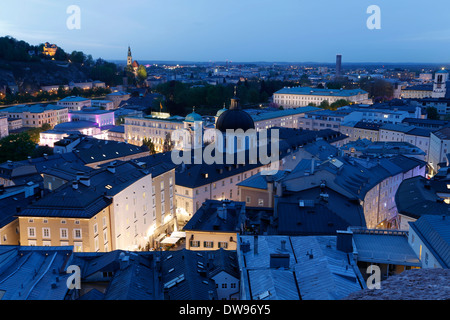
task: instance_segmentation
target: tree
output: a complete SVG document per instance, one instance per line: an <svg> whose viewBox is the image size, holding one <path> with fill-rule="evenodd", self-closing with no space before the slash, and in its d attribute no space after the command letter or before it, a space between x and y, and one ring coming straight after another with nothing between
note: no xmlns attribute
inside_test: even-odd
<svg viewBox="0 0 450 320"><path fill-rule="evenodd" d="M149 152L151 155L156 154L155 144L153 143L151 139L145 138L143 140L143 145L147 146L149 148Z"/></svg>
<svg viewBox="0 0 450 320"><path fill-rule="evenodd" d="M0 139L0 164L9 160L14 161L19 161L27 159L27 157L32 155L35 150L36 145L31 139L27 132L18 134L10 135Z"/></svg>
<svg viewBox="0 0 450 320"><path fill-rule="evenodd" d="M139 82L142 83L147 79L147 71L144 65L139 65L137 72L137 77Z"/></svg>
<svg viewBox="0 0 450 320"><path fill-rule="evenodd" d="M332 110L335 110L341 107L346 106L350 104L350 101L349 101L345 99L339 99L331 104L329 108Z"/></svg>
<svg viewBox="0 0 450 320"><path fill-rule="evenodd" d="M365 77L360 80L359 83L360 88L368 92L370 97L376 102L381 102L392 99L393 95L394 89L391 83L385 80L381 79L372 80L371 78Z"/></svg>
<svg viewBox="0 0 450 320"><path fill-rule="evenodd" d="M437 120L439 119L439 115L436 108L431 106L430 106L426 108L427 117L428 119Z"/></svg>
<svg viewBox="0 0 450 320"><path fill-rule="evenodd" d="M85 56L83 52L79 51L74 51L70 54L70 58L71 62L76 63L83 64L85 60Z"/></svg>
<svg viewBox="0 0 450 320"><path fill-rule="evenodd" d="M56 51L54 56L55 60L60 61L67 61L68 55L63 49L58 47Z"/></svg>
<svg viewBox="0 0 450 320"><path fill-rule="evenodd" d="M309 86L311 85L311 81L310 81L308 76L307 74L303 74L300 78L300 85L303 86Z"/></svg>
<svg viewBox="0 0 450 320"><path fill-rule="evenodd" d="M320 105L319 107L324 109L328 109L330 106L329 101L327 100L323 100Z"/></svg>
<svg viewBox="0 0 450 320"><path fill-rule="evenodd" d="M173 150L174 146L174 145L171 139L171 136L168 132L165 137L165 139L163 145L163 152L169 152Z"/></svg>

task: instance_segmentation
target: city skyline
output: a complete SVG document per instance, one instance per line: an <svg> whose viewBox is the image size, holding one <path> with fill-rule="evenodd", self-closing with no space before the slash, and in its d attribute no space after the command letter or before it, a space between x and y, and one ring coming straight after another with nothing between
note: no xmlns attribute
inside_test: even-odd
<svg viewBox="0 0 450 320"><path fill-rule="evenodd" d="M334 63L336 54L342 54L344 63L446 63L450 61L446 54L450 45L450 27L445 26L445 13L450 7L450 3L440 3L441 10L436 11L434 7L415 1L397 1L393 3L382 0L376 2L349 0L343 4L332 1L317 3L287 0L277 4L268 0L258 1L250 0L245 2L232 0L225 2L197 0L188 3L178 0L169 3L160 1L135 1L124 3L111 0L107 5L82 1L70 1L26 0L26 4L12 3L0 13L0 35L8 35L35 45L46 42L55 43L67 52L75 50L90 54L96 59L125 60L128 46L132 48L134 58L138 60L159 61L204 61L263 62L303 62ZM366 11L372 4L379 5L381 29L369 29L366 22L372 15ZM71 14L66 11L73 4L80 8L80 28L71 30L66 25Z"/></svg>

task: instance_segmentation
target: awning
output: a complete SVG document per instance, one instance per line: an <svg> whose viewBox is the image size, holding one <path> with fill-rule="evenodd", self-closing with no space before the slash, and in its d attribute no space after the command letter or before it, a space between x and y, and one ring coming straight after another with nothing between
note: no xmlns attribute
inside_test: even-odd
<svg viewBox="0 0 450 320"><path fill-rule="evenodd" d="M171 235L172 238L184 238L186 237L186 233L184 232L178 231L174 231Z"/></svg>
<svg viewBox="0 0 450 320"><path fill-rule="evenodd" d="M158 242L166 236L166 233L164 233L160 235L154 240Z"/></svg>
<svg viewBox="0 0 450 320"><path fill-rule="evenodd" d="M169 238L166 238L159 243L163 244L175 244L181 239L179 238L167 237Z"/></svg>

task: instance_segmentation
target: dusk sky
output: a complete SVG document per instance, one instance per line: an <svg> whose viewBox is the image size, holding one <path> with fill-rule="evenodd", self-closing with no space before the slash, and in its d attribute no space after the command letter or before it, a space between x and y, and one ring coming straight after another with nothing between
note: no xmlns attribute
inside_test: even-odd
<svg viewBox="0 0 450 320"><path fill-rule="evenodd" d="M112 0L105 1L95 0L84 1L68 0L1 0L0 21L0 36L8 35L35 45L46 42L55 43L67 52L78 50L97 58L125 60L129 44L136 60L181 61L213 61L254 62L258 61L279 62L333 62L337 53L343 54L343 62L417 62L450 63L450 1L442 0L317 0L313 1L295 0ZM369 30L365 24L370 15L366 11L369 5L378 5L381 10L381 30ZM70 15L65 12L70 5L77 5L81 10L81 29L69 30L65 24Z"/></svg>

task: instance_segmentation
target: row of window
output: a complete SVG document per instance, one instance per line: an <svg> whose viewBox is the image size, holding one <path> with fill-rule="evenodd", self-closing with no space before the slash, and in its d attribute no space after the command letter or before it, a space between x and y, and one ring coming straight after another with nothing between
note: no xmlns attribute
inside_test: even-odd
<svg viewBox="0 0 450 320"><path fill-rule="evenodd" d="M28 227L28 237L30 238L34 238L37 236L36 233L36 228L34 227ZM80 229L73 229L73 238L77 239L81 239L82 237L82 230ZM68 229L66 228L60 228L60 238L63 239L68 239ZM50 232L50 228L42 228L42 237L47 239L51 236Z"/></svg>
<svg viewBox="0 0 450 320"><path fill-rule="evenodd" d="M209 249L214 248L214 241L203 241L203 247ZM193 248L200 248L201 244L201 241L191 240L190 241L190 246ZM217 244L218 248L228 249L228 242L218 242Z"/></svg>

